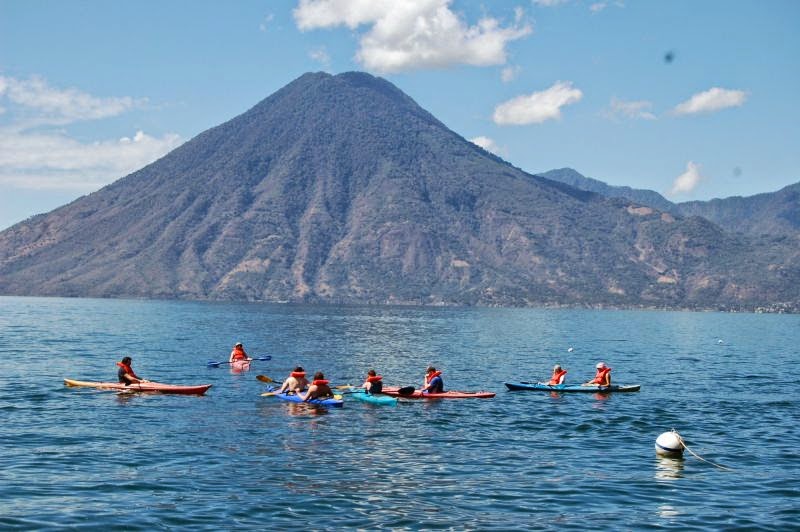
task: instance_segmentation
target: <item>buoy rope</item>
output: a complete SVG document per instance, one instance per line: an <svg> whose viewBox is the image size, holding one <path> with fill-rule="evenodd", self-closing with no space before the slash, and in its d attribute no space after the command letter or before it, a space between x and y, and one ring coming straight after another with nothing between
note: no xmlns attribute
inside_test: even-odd
<svg viewBox="0 0 800 532"><path fill-rule="evenodd" d="M686 445L684 440L679 434L675 433L679 440L682 447L688 451L692 455L700 460L723 470L729 471L733 471L733 469L717 464L706 459L702 457L696 453Z"/></svg>

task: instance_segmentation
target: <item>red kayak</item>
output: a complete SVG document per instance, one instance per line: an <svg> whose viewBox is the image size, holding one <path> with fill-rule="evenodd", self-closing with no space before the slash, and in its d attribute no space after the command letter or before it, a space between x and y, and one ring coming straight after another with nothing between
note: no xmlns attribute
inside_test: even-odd
<svg viewBox="0 0 800 532"><path fill-rule="evenodd" d="M135 384L126 385L118 382L101 382L81 381L64 378L65 385L72 387L89 387L112 390L134 392L151 392L169 394L202 395L213 385L209 384L191 386L173 385L154 382L146 382Z"/></svg>
<svg viewBox="0 0 800 532"><path fill-rule="evenodd" d="M389 396L413 399L457 399L480 398L492 398L496 395L494 392L482 391L475 392L453 391L448 391L441 393L424 393L419 390L412 390L414 388L384 387L382 393Z"/></svg>

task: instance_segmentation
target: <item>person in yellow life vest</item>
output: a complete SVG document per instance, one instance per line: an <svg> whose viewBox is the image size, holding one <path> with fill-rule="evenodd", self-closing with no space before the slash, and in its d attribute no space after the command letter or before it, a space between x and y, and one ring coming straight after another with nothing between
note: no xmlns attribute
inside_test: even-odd
<svg viewBox="0 0 800 532"><path fill-rule="evenodd" d="M230 354L229 363L232 363L236 361L243 360L252 360L245 351L242 343L236 343Z"/></svg>
<svg viewBox="0 0 800 532"><path fill-rule="evenodd" d="M374 369L370 369L366 379L362 386L368 394L378 394L382 393L382 376L377 375L376 371Z"/></svg>
<svg viewBox="0 0 800 532"><path fill-rule="evenodd" d="M316 372L314 378L305 395L301 395L302 401L307 401L315 399L323 399L333 397L333 393L331 389L328 385L329 381L325 379L323 372Z"/></svg>
<svg viewBox="0 0 800 532"><path fill-rule="evenodd" d="M552 375L550 379L547 383L549 385L559 385L564 383L565 377L567 371L563 369L559 364L556 364L553 369Z"/></svg>
<svg viewBox="0 0 800 532"><path fill-rule="evenodd" d="M599 362L596 366L596 374L594 378L590 381L583 384L585 386L601 386L606 387L611 385L611 368L607 366L604 362Z"/></svg>
<svg viewBox="0 0 800 532"><path fill-rule="evenodd" d="M304 390L308 387L309 383L306 377L306 372L301 366L297 366L290 374L290 375L283 383L276 393L288 393L286 394L298 393Z"/></svg>

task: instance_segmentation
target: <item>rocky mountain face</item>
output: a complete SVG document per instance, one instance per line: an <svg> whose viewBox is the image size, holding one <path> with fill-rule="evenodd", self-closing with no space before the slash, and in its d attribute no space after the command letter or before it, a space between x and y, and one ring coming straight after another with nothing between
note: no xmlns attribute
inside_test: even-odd
<svg viewBox="0 0 800 532"><path fill-rule="evenodd" d="M697 201L673 203L654 191L609 185L601 181L584 176L569 167L546 172L539 175L580 189L595 192L610 198L622 198L680 216L700 216L709 220L727 231L755 236L773 236L784 235L795 236L800 234L800 182L790 185L776 192L760 194L748 197L737 196L709 201Z"/></svg>
<svg viewBox="0 0 800 532"><path fill-rule="evenodd" d="M800 249L797 238L756 239L728 233L704 218L679 216L625 199L613 199L519 170L455 134L389 82L363 73L317 74L304 75L234 119L205 132L150 165L68 205L30 219L0 233L0 290L1 294L386 304L543 305L797 310L800 305Z"/></svg>

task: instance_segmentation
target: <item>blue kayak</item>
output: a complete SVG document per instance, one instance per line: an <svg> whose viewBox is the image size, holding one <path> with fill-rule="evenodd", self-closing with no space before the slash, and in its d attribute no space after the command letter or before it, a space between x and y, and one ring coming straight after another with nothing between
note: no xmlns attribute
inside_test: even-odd
<svg viewBox="0 0 800 532"><path fill-rule="evenodd" d="M267 392L261 395L264 396L273 396L284 401L332 407L342 407L344 403L342 399L331 398L321 399L314 399L307 401L303 401L299 395L292 393L289 394L285 393L275 393L273 387Z"/></svg>
<svg viewBox="0 0 800 532"><path fill-rule="evenodd" d="M348 392L344 392L352 399L378 405L386 405L395 406L398 402L398 398L382 394L369 394L364 390L360 388L350 388Z"/></svg>
<svg viewBox="0 0 800 532"><path fill-rule="evenodd" d="M520 382L522 383L505 383L505 386L512 391L523 390L540 391L565 392L599 393L622 392L636 392L640 390L640 385L621 385L601 386L589 385L591 386L573 385L551 385L540 383Z"/></svg>

